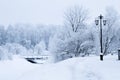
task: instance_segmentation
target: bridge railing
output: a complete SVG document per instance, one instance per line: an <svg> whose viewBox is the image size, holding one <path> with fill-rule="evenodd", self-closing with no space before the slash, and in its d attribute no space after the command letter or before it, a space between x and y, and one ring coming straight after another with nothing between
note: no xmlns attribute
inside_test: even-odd
<svg viewBox="0 0 120 80"><path fill-rule="evenodd" d="M37 61L47 61L48 60L50 56L42 55L40 56L24 56L24 58L28 61L32 63L37 63Z"/></svg>

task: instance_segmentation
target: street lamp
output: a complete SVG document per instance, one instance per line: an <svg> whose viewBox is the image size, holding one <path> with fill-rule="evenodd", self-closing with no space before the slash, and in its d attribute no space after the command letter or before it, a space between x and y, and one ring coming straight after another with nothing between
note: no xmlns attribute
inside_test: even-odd
<svg viewBox="0 0 120 80"><path fill-rule="evenodd" d="M102 25L104 25L105 27L106 23L106 19L105 21L102 15L101 15L97 17L99 18L95 20L95 24L98 25L100 25L100 45L101 49L99 50L101 50L100 57L101 62L103 59L103 54L102 41Z"/></svg>

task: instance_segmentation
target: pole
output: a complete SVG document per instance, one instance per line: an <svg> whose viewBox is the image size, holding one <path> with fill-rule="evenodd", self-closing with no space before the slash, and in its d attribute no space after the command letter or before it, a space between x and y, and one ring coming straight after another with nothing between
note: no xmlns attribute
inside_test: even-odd
<svg viewBox="0 0 120 80"><path fill-rule="evenodd" d="M103 54L102 41L102 20L103 16L101 15L99 16L100 20L100 44L101 48L100 59L102 62L103 58Z"/></svg>
<svg viewBox="0 0 120 80"><path fill-rule="evenodd" d="M118 49L118 60L120 60L120 49Z"/></svg>

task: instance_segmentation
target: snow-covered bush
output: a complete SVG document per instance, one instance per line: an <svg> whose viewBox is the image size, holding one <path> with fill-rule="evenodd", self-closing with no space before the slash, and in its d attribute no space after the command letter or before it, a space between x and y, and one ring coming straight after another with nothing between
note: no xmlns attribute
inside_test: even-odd
<svg viewBox="0 0 120 80"><path fill-rule="evenodd" d="M58 60L61 60L69 58L81 56L85 56L90 54L93 53L94 47L94 43L95 39L93 38L95 38L92 32L90 32L88 28L84 29L81 29L80 32L73 32L67 33L70 31L61 31L61 30L57 33L56 34L53 38L51 38L49 47L51 48L49 49L53 54L54 52L54 54ZM65 30L63 27L62 30Z"/></svg>
<svg viewBox="0 0 120 80"><path fill-rule="evenodd" d="M26 48L19 44L13 43L7 43L4 47L8 50L8 52L13 54L14 55L18 55L16 54L22 55L27 53L27 52Z"/></svg>
<svg viewBox="0 0 120 80"><path fill-rule="evenodd" d="M42 54L42 52L46 50L46 46L44 41L41 41L41 42L37 44L34 48L34 54L38 54L38 55Z"/></svg>
<svg viewBox="0 0 120 80"><path fill-rule="evenodd" d="M8 52L8 51L5 47L1 46L0 47L0 60L5 60L10 59L11 61L12 57L12 53Z"/></svg>

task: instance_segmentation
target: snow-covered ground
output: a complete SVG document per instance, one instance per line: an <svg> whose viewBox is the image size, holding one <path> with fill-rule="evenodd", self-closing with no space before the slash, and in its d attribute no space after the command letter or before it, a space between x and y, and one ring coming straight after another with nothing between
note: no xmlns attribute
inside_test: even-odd
<svg viewBox="0 0 120 80"><path fill-rule="evenodd" d="M74 58L62 61L57 63L43 64L33 64L28 62L24 59L20 57L16 56L12 61L1 61L0 64L0 80L120 80L120 61L117 60L117 55L111 56L109 55L104 57L104 61L100 61L99 58L99 56L95 56L80 58Z"/></svg>

